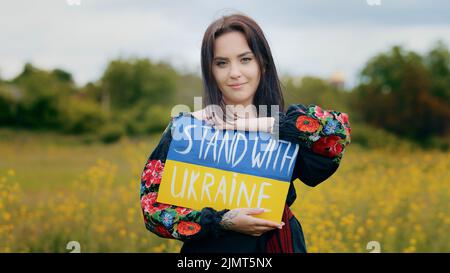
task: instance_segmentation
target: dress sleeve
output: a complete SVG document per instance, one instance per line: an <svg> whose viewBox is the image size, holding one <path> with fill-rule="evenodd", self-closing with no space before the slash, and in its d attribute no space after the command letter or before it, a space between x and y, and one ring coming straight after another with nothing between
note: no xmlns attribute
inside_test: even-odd
<svg viewBox="0 0 450 273"><path fill-rule="evenodd" d="M201 210L195 210L188 208L165 204L156 202L159 188L170 143L172 139L172 127L174 119L172 120L165 130L159 143L150 155L146 163L141 176L140 201L146 228L160 237L180 240L184 241L202 238L210 236L216 237L222 235L222 230L219 224L223 216L228 210L217 211L211 208L206 207Z"/></svg>
<svg viewBox="0 0 450 273"><path fill-rule="evenodd" d="M312 104L307 106L300 104L294 104L289 106L286 113L281 113L279 119L279 138L285 140L301 145L296 163L295 174L301 181L310 186L315 186L327 179L337 170L346 148L351 141L351 130L348 114L333 110L324 110L319 106Z"/></svg>

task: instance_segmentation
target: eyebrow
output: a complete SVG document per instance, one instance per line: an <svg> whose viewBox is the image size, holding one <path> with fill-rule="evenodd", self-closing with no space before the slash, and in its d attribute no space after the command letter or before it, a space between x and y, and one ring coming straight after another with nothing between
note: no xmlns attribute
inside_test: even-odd
<svg viewBox="0 0 450 273"><path fill-rule="evenodd" d="M252 54L252 52L251 51L247 51L247 52L242 53L237 56L239 58L244 56L248 54ZM217 56L219 57L215 57L214 60L228 60L228 58L224 57Z"/></svg>

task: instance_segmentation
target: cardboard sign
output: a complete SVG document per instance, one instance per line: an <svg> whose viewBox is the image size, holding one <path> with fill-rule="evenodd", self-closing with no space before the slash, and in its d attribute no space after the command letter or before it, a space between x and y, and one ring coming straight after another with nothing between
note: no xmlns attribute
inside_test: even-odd
<svg viewBox="0 0 450 273"><path fill-rule="evenodd" d="M264 208L271 210L254 217L280 222L281 220L292 173L299 148L297 144L277 139L268 133L225 130L216 130L203 121L190 116L183 116L175 121L172 133L172 141L170 145L160 186L157 201L161 203L170 204L200 210L205 207L211 207L217 210L240 208Z"/></svg>

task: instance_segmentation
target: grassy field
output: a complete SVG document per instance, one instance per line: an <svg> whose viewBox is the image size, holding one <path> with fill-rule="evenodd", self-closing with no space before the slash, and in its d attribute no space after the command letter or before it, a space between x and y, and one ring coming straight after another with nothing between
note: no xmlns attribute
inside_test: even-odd
<svg viewBox="0 0 450 273"><path fill-rule="evenodd" d="M161 239L145 229L140 209L139 196L139 181L140 173L149 154L159 139L159 135L140 139L125 139L115 144L107 145L97 143L87 144L74 137L42 133L16 132L8 130L0 130L0 252L70 252L66 248L68 241L79 241L82 252L178 252L181 245L178 241ZM316 187L310 188L297 180L297 200L293 206L294 213L303 225L309 252L370 252L366 249L368 241L378 241L382 252L450 252L450 202L450 154L438 151L386 150L366 150L352 143L346 152L340 168L330 179Z"/></svg>

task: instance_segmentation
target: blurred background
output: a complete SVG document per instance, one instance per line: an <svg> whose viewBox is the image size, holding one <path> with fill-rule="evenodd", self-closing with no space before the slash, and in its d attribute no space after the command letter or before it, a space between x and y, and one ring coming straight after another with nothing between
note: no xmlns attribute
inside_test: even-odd
<svg viewBox="0 0 450 273"><path fill-rule="evenodd" d="M9 1L1 0L0 5L0 150L0 252L71 252L68 242L78 241L81 252L178 252L181 245L179 241L161 239L145 229L139 201L140 175L146 161L169 121L172 107L178 104L188 105L193 110L194 96L201 96L200 46L204 31L213 20L234 12L243 12L256 20L262 28L270 45L284 89L286 103L317 104L324 108L349 113L352 130L352 140L338 170L329 180L313 188L296 181L298 198L292 208L304 228L308 252L450 252L450 153L450 16L449 1L363 0L337 1L209 1L203 0L181 1L121 1L79 0Z"/></svg>

